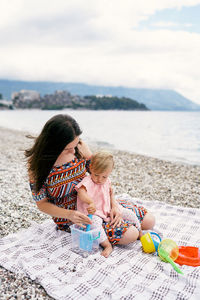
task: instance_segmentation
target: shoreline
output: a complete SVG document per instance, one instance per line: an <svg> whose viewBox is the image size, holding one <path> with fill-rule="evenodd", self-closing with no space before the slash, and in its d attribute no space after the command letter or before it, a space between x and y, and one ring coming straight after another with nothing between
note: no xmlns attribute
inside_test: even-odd
<svg viewBox="0 0 200 300"><path fill-rule="evenodd" d="M75 110L67 109L62 111L43 111L35 109L18 109L18 110L3 112L0 111L0 127L9 128L12 130L27 131L37 135L40 132L46 121L56 114L65 113L70 115L77 119L83 131L82 137L89 143L94 142L100 146L106 144L112 149L125 151L146 156L154 157L163 160L177 163L193 165L200 165L200 155L198 139L198 129L197 127L199 114L193 112L161 111L150 111L150 112L106 110L95 111L85 110ZM97 131L101 118L105 120L103 127ZM113 131L108 131L107 128L113 128ZM139 121L145 118L141 125ZM91 122L94 126L89 126ZM112 118L109 117L112 113ZM168 122L170 122L168 127Z"/></svg>
<svg viewBox="0 0 200 300"><path fill-rule="evenodd" d="M98 149L100 148L105 149L105 148L109 151L115 151L124 152L130 154L141 156L148 158L151 158L159 160L164 162L176 164L194 166L199 166L200 168L200 162L195 162L195 163L186 159L182 159L178 158L176 159L172 156L171 158L167 156L163 157L158 155L159 156L151 156L150 154L140 153L135 152L124 149L119 149L114 146L114 145L107 142L101 141L103 140L97 141L92 141L90 138L86 137L86 141L89 146L94 149ZM13 132L13 131L16 132L26 135L26 134L34 136L37 136L36 132L26 131L22 129L13 129L11 126L10 128L0 124L0 130L5 130Z"/></svg>
<svg viewBox="0 0 200 300"><path fill-rule="evenodd" d="M200 178L199 180L200 169L200 165L191 165L172 162L119 150L107 148L114 155L115 163L115 167L110 177L116 195L126 193L133 197L140 198L144 200L157 201L168 203L172 205L189 207L200 208ZM32 221L38 222L42 222L50 217L40 212L33 201L29 186L26 168L26 163L23 152L27 148L31 145L32 141L24 136L29 133L16 130L0 127L0 219L1 237L30 226ZM13 295L17 297L19 295L21 299L31 299L32 295L36 299L54 299L47 295L42 287L27 277L14 274L0 267L0 273L1 281L0 294L6 297L1 299L11 299ZM94 152L98 147L91 143L91 148ZM105 144L103 149L106 149Z"/></svg>

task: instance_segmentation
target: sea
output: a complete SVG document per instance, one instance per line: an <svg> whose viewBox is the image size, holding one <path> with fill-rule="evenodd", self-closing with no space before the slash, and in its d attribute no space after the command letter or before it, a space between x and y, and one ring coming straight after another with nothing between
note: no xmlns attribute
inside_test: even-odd
<svg viewBox="0 0 200 300"><path fill-rule="evenodd" d="M51 117L57 114L69 114L77 120L83 132L82 137L89 143L95 143L100 147L106 149L117 149L158 158L165 160L187 164L196 165L200 165L200 112L150 111L119 111L115 110L111 111L99 110L101 111L83 110L7 110L2 110L0 113L0 127L29 132L35 135L39 133L47 120Z"/></svg>

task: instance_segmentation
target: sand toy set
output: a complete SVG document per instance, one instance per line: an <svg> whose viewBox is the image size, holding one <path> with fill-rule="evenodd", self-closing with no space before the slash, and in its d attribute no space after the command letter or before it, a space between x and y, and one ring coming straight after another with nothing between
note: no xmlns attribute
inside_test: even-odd
<svg viewBox="0 0 200 300"><path fill-rule="evenodd" d="M140 240L141 240L143 251L146 253L150 253L157 252L158 256L165 262L169 262L172 266L178 273L183 274L183 273L177 265L177 264L181 265L185 265L194 266L192 267L200 266L200 251L198 247L184 246L178 246L175 241L174 241L170 239L164 239L162 240L160 236L155 232L148 232L142 236Z"/></svg>

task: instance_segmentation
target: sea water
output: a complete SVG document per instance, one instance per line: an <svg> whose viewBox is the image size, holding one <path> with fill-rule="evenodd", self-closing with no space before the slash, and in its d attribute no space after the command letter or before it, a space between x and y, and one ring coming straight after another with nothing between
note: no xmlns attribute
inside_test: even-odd
<svg viewBox="0 0 200 300"><path fill-rule="evenodd" d="M150 156L167 160L185 163L200 165L200 112L179 112L149 111L112 111L70 110L54 111L32 110L6 110L0 112L0 126L12 129L25 131L34 134L38 134L47 120L54 115L62 113L67 113L74 117L78 122L83 132L82 138L86 139L89 142L94 142L105 149L113 148Z"/></svg>

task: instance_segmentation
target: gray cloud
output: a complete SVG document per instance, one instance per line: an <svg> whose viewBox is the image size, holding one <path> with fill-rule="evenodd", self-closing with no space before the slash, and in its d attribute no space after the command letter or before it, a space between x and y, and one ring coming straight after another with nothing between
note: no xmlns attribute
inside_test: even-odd
<svg viewBox="0 0 200 300"><path fill-rule="evenodd" d="M19 22L7 26L0 30L0 39L2 46L22 44L32 44L45 45L52 46L57 45L61 46L66 45L71 46L79 44L81 45L101 41L107 40L110 38L109 31L103 31L97 28L93 21L98 15L93 11L71 8L59 13L60 14L53 15L33 16L29 18L25 18Z"/></svg>
<svg viewBox="0 0 200 300"><path fill-rule="evenodd" d="M124 1L110 1L106 7L107 0L98 1L82 0L59 0L55 3L44 0L16 1L16 6L9 6L9 2L3 0L6 9L2 11L2 16L0 20L0 40L1 50L0 63L1 67L0 78L9 78L33 80L75 81L95 84L114 85L120 85L136 87L169 88L181 91L183 95L198 102L200 101L199 83L196 79L199 78L200 62L199 54L200 48L200 34L190 32L165 30L139 30L139 22L150 15L153 15L155 11L180 5L180 0L151 1L139 1L127 0L126 6ZM199 0L182 0L182 5L195 5Z"/></svg>

